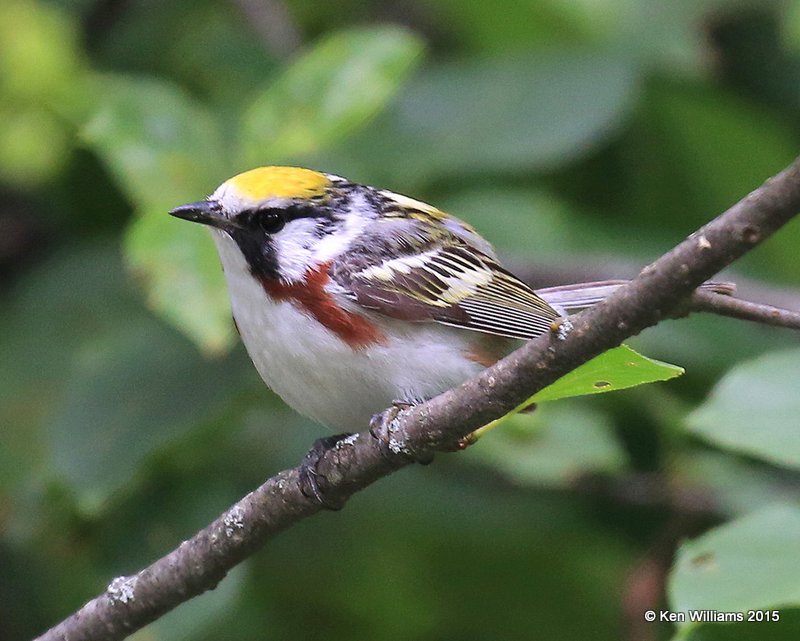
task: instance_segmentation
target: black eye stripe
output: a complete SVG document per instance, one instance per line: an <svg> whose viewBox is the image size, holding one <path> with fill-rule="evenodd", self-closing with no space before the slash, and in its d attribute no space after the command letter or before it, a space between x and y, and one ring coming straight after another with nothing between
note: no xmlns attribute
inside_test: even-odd
<svg viewBox="0 0 800 641"><path fill-rule="evenodd" d="M284 217L287 221L295 220L301 218L312 218L320 216L321 212L319 207L312 207L301 205L292 205L282 210L284 213Z"/></svg>
<svg viewBox="0 0 800 641"><path fill-rule="evenodd" d="M285 207L267 207L245 210L238 215L239 219L249 226L261 226L265 219L277 219L279 216L285 223L302 218L326 217L325 212L319 207L313 207L298 204Z"/></svg>

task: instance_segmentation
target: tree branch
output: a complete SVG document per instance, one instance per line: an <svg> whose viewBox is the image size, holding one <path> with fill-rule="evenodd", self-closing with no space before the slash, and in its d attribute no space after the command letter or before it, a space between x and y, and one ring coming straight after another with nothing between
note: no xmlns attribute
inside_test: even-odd
<svg viewBox="0 0 800 641"><path fill-rule="evenodd" d="M384 414L385 419L371 431L364 431L344 440L321 458L317 467L320 486L328 502L343 504L352 494L397 469L438 451L451 449L475 429L503 415L529 397L579 365L681 309L699 285L771 235L800 210L800 159L645 269L635 279L563 326L560 332L534 339L473 379L425 403L403 411ZM121 639L186 600L212 588L237 564L281 531L322 509L300 491L298 467L278 473L172 552L135 575L114 579L106 591L39 638L48 641L58 640Z"/></svg>
<svg viewBox="0 0 800 641"><path fill-rule="evenodd" d="M704 312L781 327L793 329L800 329L800 312L785 309L706 291L698 290L693 295L690 302L690 311Z"/></svg>

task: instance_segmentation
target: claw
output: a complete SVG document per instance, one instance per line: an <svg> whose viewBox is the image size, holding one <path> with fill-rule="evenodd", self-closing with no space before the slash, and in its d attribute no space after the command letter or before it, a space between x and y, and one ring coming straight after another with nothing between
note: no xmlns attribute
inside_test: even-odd
<svg viewBox="0 0 800 641"><path fill-rule="evenodd" d="M322 457L330 450L335 448L339 442L352 436L351 434L340 434L332 436L321 438L316 441L305 455L299 469L299 482L301 491L305 496L318 502L323 508L335 511L342 509L345 500L332 500L324 495L319 486L318 479L320 475L317 470L317 466Z"/></svg>

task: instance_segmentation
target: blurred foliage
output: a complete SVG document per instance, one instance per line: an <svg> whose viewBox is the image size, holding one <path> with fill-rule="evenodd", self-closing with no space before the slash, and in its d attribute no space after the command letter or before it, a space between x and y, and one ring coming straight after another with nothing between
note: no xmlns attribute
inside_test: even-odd
<svg viewBox="0 0 800 641"><path fill-rule="evenodd" d="M707 401L687 417L687 425L691 431L723 446L742 451L778 464L800 468L800 433L797 429L800 412L800 398L797 393L797 382L800 378L800 350L795 348L769 354L736 366L716 385ZM753 425L768 425L771 438L765 439L764 434Z"/></svg>
<svg viewBox="0 0 800 641"><path fill-rule="evenodd" d="M509 264L591 269L626 277L790 162L800 141L800 2L796 0L505 0L495 3L461 0L228 2L221 0L5 0L0 5L0 592L0 640L30 637L67 615L118 575L134 571L171 549L267 476L297 461L321 429L286 409L263 385L234 337L220 271L205 231L166 216L167 209L210 193L220 181L255 164L299 163L412 195L452 211L479 227ZM209 593L134 635L141 640L341 638L454 639L796 639L800 628L797 335L720 318L692 318L664 324L633 341L634 348L687 368L681 379L615 394L546 404L535 413L516 416L465 453L404 473L356 497L342 515L317 517L276 540ZM800 293L800 225L796 222L735 266L737 273ZM781 622L753 624L642 624L643 609L781 609ZM282 31L303 46L289 56L274 36ZM641 587L662 584L677 546L666 595ZM627 491L603 492L604 481ZM671 491L685 501L666 504Z"/></svg>

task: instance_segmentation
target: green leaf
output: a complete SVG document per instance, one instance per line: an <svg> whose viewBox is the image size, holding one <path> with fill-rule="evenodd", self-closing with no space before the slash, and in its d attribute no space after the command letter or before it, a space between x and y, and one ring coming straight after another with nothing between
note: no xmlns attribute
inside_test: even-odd
<svg viewBox="0 0 800 641"><path fill-rule="evenodd" d="M49 111L28 106L20 110L9 109L0 102L0 179L16 186L32 188L54 178L64 167L69 158L69 135L62 122L53 116Z"/></svg>
<svg viewBox="0 0 800 641"><path fill-rule="evenodd" d="M127 283L116 247L98 244L91 248L74 248L54 252L19 280L12 295L0 307L0 392L0 425L2 429L3 446L0 450L0 487L5 490L45 476L50 466L47 449L40 434L40 426L50 415L66 384L65 373L70 367L74 350L87 341L110 332L127 318L142 312L141 307L126 291ZM29 516L28 511L20 509L14 513L17 518Z"/></svg>
<svg viewBox="0 0 800 641"><path fill-rule="evenodd" d="M754 187L793 160L795 149L791 142L790 127L771 113L729 93L702 86L676 87L670 85L668 92L658 85L652 96L652 119L656 127L660 127L667 152L671 152L673 159L679 158L681 165L675 169L680 171L702 211L722 211L739 197L743 186Z"/></svg>
<svg viewBox="0 0 800 641"><path fill-rule="evenodd" d="M568 51L449 63L429 67L410 81L387 114L377 124L336 151L352 159L355 170L396 189L429 181L436 176L461 176L464 172L509 171L548 169L584 155L596 145L606 140L634 104L638 71L634 60L629 57L593 52Z"/></svg>
<svg viewBox="0 0 800 641"><path fill-rule="evenodd" d="M501 425L505 426L517 413L530 405L549 401L621 390L647 383L668 380L684 374L683 368L645 357L624 345L603 353L560 378L554 383L539 391L508 414L487 424L472 433L470 438L474 441Z"/></svg>
<svg viewBox="0 0 800 641"><path fill-rule="evenodd" d="M100 508L112 492L124 488L146 457L202 422L213 417L235 388L238 379L233 361L210 362L203 359L186 339L148 317L120 323L114 332L86 343L74 354L71 367L64 373L68 381L45 429L45 437L51 446L50 473L69 484L77 493L82 509L90 512Z"/></svg>
<svg viewBox="0 0 800 641"><path fill-rule="evenodd" d="M577 249L578 240L575 230L577 214L555 194L544 189L522 189L511 187L482 188L465 188L437 203L443 210L467 221L479 230L486 230L486 237L502 256L516 255L528 265L532 259L531 248L533 242L536 246L536 261L556 260Z"/></svg>
<svg viewBox="0 0 800 641"><path fill-rule="evenodd" d="M684 373L683 368L646 357L623 345L603 353L572 371L531 397L524 405L573 397L621 390L647 383L669 380Z"/></svg>
<svg viewBox="0 0 800 641"><path fill-rule="evenodd" d="M211 354L220 353L230 348L235 342L235 335L226 287L218 256L207 229L169 217L164 208L149 208L141 213L128 229L125 240L125 248L128 261L135 271L145 277L148 304L187 335L205 351Z"/></svg>
<svg viewBox="0 0 800 641"><path fill-rule="evenodd" d="M0 494L19 508L4 521L7 530L19 533L35 527L45 508L38 491L55 480L67 485L85 510L96 510L112 492L126 486L150 456L200 424L212 420L228 407L232 393L241 393L241 385L256 376L241 352L222 359L204 359L187 339L153 317L142 304L124 270L116 243L95 243L84 248L57 251L18 280L14 291L0 311L0 424L4 443L0 451Z"/></svg>
<svg viewBox="0 0 800 641"><path fill-rule="evenodd" d="M395 94L420 57L423 48L419 39L405 29L394 27L356 29L338 33L325 39L287 69L279 79L269 85L246 111L241 134L244 145L245 165L256 165L286 161L330 145L351 133L380 111Z"/></svg>
<svg viewBox="0 0 800 641"><path fill-rule="evenodd" d="M778 501L793 501L797 496L796 484L787 482L786 474L779 473L773 468L762 464L756 460L733 456L719 450L710 449L706 447L696 447L686 451L681 451L672 456L670 462L670 471L681 486L701 488L710 496L714 497L715 512L731 517L738 516L760 509L766 504Z"/></svg>
<svg viewBox="0 0 800 641"><path fill-rule="evenodd" d="M795 54L800 50L800 2L794 0L787 5L785 15L781 25L782 29L783 42L790 51Z"/></svg>
<svg viewBox="0 0 800 641"><path fill-rule="evenodd" d="M213 244L206 231L169 217L167 212L175 206L199 199L213 190L225 174L225 158L217 124L208 112L174 87L164 83L119 77L101 77L96 82L96 109L82 131L83 138L106 163L137 209L138 216L128 229L125 242L126 257L131 267L145 281L150 305L209 352L221 351L233 344L234 336L222 274Z"/></svg>
<svg viewBox="0 0 800 641"><path fill-rule="evenodd" d="M800 546L796 545L800 537L800 507L794 504L776 504L712 530L700 537L681 545L669 581L668 591L671 611L680 612L695 610L715 610L723 612L740 612L752 609L769 609L800 605ZM679 624L682 628L698 627L696 623L687 622Z"/></svg>
<svg viewBox="0 0 800 641"><path fill-rule="evenodd" d="M800 469L800 432L797 428L800 411L800 349L790 349L768 354L735 367L718 383L705 403L687 417L687 425L691 432L718 445L756 456L781 465Z"/></svg>
<svg viewBox="0 0 800 641"><path fill-rule="evenodd" d="M626 179L626 195L630 200L626 208L636 212L637 222L657 230L671 224L675 230L693 228L708 218L710 212L722 212L742 197L743 193L755 187L790 163L796 155L793 130L789 122L767 107L742 98L717 86L673 80L657 79L649 83L642 105L642 112L634 123L630 138L629 172ZM785 280L800 279L800 261L796 261L796 249L800 240L800 225L795 220L756 252L744 257L738 264L740 269L752 269L763 274L768 271Z"/></svg>
<svg viewBox="0 0 800 641"><path fill-rule="evenodd" d="M83 97L83 62L79 49L77 25L70 14L48 3L17 0L0 4L0 181L11 184L15 189L27 189L35 194L37 186L49 184L68 166L73 134L68 118L73 116Z"/></svg>
<svg viewBox="0 0 800 641"><path fill-rule="evenodd" d="M778 622L768 621L763 620L750 622L745 621L739 622L709 624L679 628L677 634L673 637L673 641L752 641L756 639L760 641L796 641L800 636L800 608L780 608L779 613L780 618Z"/></svg>
<svg viewBox="0 0 800 641"><path fill-rule="evenodd" d="M47 104L57 109L73 99L82 69L82 61L79 49L79 26L71 15L54 4L28 1L3 2L0 8L0 96L5 100L18 101L22 104Z"/></svg>
<svg viewBox="0 0 800 641"><path fill-rule="evenodd" d="M106 75L96 77L93 82L94 110L80 133L83 140L101 157L132 202L140 207L157 206L165 210L210 192L225 176L226 161L218 124L206 110L187 95L168 83L146 79Z"/></svg>

